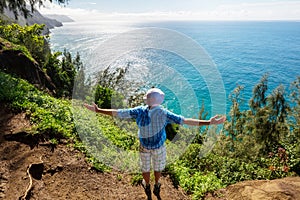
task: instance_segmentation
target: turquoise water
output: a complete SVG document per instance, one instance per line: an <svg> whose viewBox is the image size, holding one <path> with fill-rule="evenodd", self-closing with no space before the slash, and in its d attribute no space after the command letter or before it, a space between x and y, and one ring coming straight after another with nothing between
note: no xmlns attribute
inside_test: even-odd
<svg viewBox="0 0 300 200"><path fill-rule="evenodd" d="M79 52L84 63L90 63L96 56L98 52L100 54L104 52L96 46L121 33L139 28L155 27L168 29L177 31L185 35L195 41L202 46L214 62L221 76L227 97L234 89L238 85L243 85L245 88L243 93L246 105L250 98L253 86L258 83L261 77L268 72L269 76L269 93L282 83L288 91L290 83L300 76L300 22L171 22L128 24L113 25L95 21L87 23L66 23L63 27L52 30L51 42L53 50L62 50L65 48L74 53ZM195 93L199 106L203 101L208 111L212 108L210 93L205 82L205 78L194 72L191 64L179 56L162 50L145 49L138 52L131 52L127 55L122 55L115 63L115 65L123 65L127 63L140 67L144 65L159 66L170 66L177 70L178 74L184 78ZM166 92L166 98L165 105L172 110L181 113L185 106L192 104L187 100L194 101L192 97L186 95L187 102L181 104L175 91L164 85L160 85ZM190 106L190 116L194 116L199 107ZM226 109L229 110L231 102L227 99ZM183 88L181 92L186 91ZM248 108L245 104L244 108Z"/></svg>

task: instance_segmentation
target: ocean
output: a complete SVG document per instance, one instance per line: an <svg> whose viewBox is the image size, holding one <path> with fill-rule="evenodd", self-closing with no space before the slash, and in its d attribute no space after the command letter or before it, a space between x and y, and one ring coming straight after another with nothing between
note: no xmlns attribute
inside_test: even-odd
<svg viewBox="0 0 300 200"><path fill-rule="evenodd" d="M252 95L252 89L257 84L264 74L268 74L268 95L274 89L282 84L288 92L291 83L300 75L300 22L282 21L187 21L152 22L138 23L124 23L115 24L110 22L96 21L78 22L65 23L62 27L51 29L51 46L53 51L62 51L66 49L74 55L78 52L88 72L94 73L108 65L115 67L129 65L132 80L143 79L146 88L154 85L158 86L166 92L166 99L164 105L176 113L191 117L197 117L200 107L204 102L205 110L211 114L222 114L229 112L231 104L229 96L238 85L245 86L242 95L244 100L243 109L247 109L247 105ZM193 66L194 62L190 60L201 55L212 62L204 73L201 66ZM139 41L141 47L132 49L132 38L140 37ZM169 51L165 43L175 46L175 51ZM108 56L118 52L122 46L121 55L114 55L114 58ZM153 30L165 33L158 36L154 36ZM140 30L147 30L141 35L133 35ZM164 37L156 40L154 46L151 37ZM188 45L197 45L194 49L189 49ZM117 41L120 47L116 46L112 40ZM198 47L202 48L201 52L195 51ZM179 43L173 35L178 37ZM110 61L104 62L105 58ZM102 66L98 66L100 61Z"/></svg>

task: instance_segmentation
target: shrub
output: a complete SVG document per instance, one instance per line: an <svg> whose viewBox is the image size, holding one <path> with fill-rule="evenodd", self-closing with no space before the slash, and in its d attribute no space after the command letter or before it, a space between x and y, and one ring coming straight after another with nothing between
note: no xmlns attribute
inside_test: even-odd
<svg viewBox="0 0 300 200"><path fill-rule="evenodd" d="M96 103L99 107L108 109L113 108L121 108L125 106L124 101L124 97L120 94L113 90L109 88L103 87L99 85L96 86L95 95L95 101Z"/></svg>
<svg viewBox="0 0 300 200"><path fill-rule="evenodd" d="M192 194L192 199L200 199L204 197L206 193L214 191L221 188L225 186L222 182L214 173L215 172L202 172L185 166L186 164L180 161L179 161L167 167L167 171L171 174L173 181L179 183L179 184L187 193L188 194Z"/></svg>
<svg viewBox="0 0 300 200"><path fill-rule="evenodd" d="M1 37L15 44L25 46L31 54L36 61L40 64L46 63L45 62L47 58L50 53L50 48L47 41L48 40L48 36L44 36L42 35L42 31L44 27L44 25L40 25L36 24L29 26L23 26L25 27L12 23L14 24L1 25L0 28L0 37Z"/></svg>

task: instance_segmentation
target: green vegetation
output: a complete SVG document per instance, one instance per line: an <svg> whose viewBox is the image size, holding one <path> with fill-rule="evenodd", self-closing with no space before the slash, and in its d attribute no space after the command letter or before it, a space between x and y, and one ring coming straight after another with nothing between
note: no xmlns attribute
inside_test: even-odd
<svg viewBox="0 0 300 200"><path fill-rule="evenodd" d="M143 98L142 98L145 93L140 86L145 84L145 83L137 81L130 80L125 79L130 66L130 62L124 67L113 68L109 66L102 71L99 72L97 78L97 85L95 97L95 102L99 103L99 106L103 105L106 109L111 107L116 108L122 107L125 105L122 101L126 100L128 106L133 107L139 105L143 102ZM99 95L102 95L103 92L110 93L99 102ZM114 101L109 101L111 99ZM109 103L104 103L107 101ZM125 95L123 96L119 94Z"/></svg>
<svg viewBox="0 0 300 200"><path fill-rule="evenodd" d="M3 50L19 50L31 60L36 61L49 77L55 86L57 90L52 91L48 88L57 97L62 97L69 98L72 96L73 88L75 82L76 75L79 74L81 75L76 77L81 79L76 81L78 85L83 84L83 87L89 87L89 85L83 83L85 80L84 68L82 63L80 59L80 55L78 53L74 59L71 54L65 50L64 52L51 52L48 40L49 40L49 36L42 35L42 32L44 25L40 25L36 24L31 26L21 26L17 24L11 23L13 24L6 24L0 25L0 41L3 45ZM88 89L83 88L84 92Z"/></svg>
<svg viewBox="0 0 300 200"><path fill-rule="evenodd" d="M40 134L49 139L76 138L75 132L74 125L72 121L72 115L70 111L70 102L67 100L57 99L36 89L35 87L24 80L11 77L10 75L0 72L0 80L1 84L0 93L0 102L5 105L9 105L10 109L11 109L17 112L24 111L30 119L30 120L33 125L33 129L29 131L33 134Z"/></svg>
<svg viewBox="0 0 300 200"><path fill-rule="evenodd" d="M0 38L0 43L3 44L2 49L5 50L11 50L20 51L24 53L24 55L32 61L35 61L33 57L32 57L30 52L29 52L27 48L21 45L16 44L12 43L5 39L1 37Z"/></svg>
<svg viewBox="0 0 300 200"><path fill-rule="evenodd" d="M224 134L220 135L220 138L211 152L206 157L200 157L199 153L203 147L200 137L205 137L205 130L194 143L190 145L187 152L177 161L167 167L166 172L171 175L175 183L179 184L187 193L192 195L194 199L202 198L207 192L211 192L215 190L240 181L258 179L273 179L299 174L300 157L299 138L299 112L295 112L299 109L299 89L300 77L293 85L291 89L295 104L291 108L285 117L284 124L277 123L274 131L278 131L279 135L273 138L271 147L268 135L256 135L255 129L257 120L261 120L261 116L259 116L251 110L242 111L237 108L239 100L240 87L233 93L232 97L233 105L230 114L230 118L224 127ZM101 139L109 139L114 145L124 149L138 151L138 142L134 134L135 130L129 134L126 127L121 130L115 123L113 119L99 115L94 122L90 112L79 107L75 107L86 117L82 122L77 121L75 126L72 116L71 102L68 100L57 99L36 89L36 88L23 80L14 78L9 75L4 73L0 73L0 102L10 106L13 110L26 112L32 123L33 127L30 134L39 134L55 145L59 143L61 139L65 138L76 147L86 153L87 159L98 171L107 171L109 168L98 160L86 144L80 140L76 130L83 128L91 135L93 142L101 144ZM278 121L281 116L281 112L272 112L268 110L274 108L270 99L274 99L274 95L278 95L277 89L267 97L268 102L261 109L265 108L264 116L266 112L276 114ZM262 126L259 126L260 134L269 133L270 129L262 130ZM140 180L140 176L134 176L132 183L137 184ZM96 130L101 130L101 134L106 138L94 136L100 132ZM265 120L274 120L274 116L269 115ZM233 125L241 123L242 120L245 124L232 128ZM289 128L282 131L283 124ZM99 125L93 126L98 121ZM107 152L113 155L115 152ZM259 123L267 123L270 121L265 122L263 121Z"/></svg>
<svg viewBox="0 0 300 200"><path fill-rule="evenodd" d="M71 54L65 50L62 54L61 52L56 52L50 55L49 55L48 59L43 68L44 70L51 79L55 85L56 87L55 96L58 97L63 97L68 98L72 97L73 88L75 81L75 80L77 73L81 73L82 75L82 82L85 79L84 70L82 63L80 60L80 56L78 53L74 59L73 59ZM78 83L79 85L79 80Z"/></svg>
<svg viewBox="0 0 300 200"><path fill-rule="evenodd" d="M300 165L299 109L300 85L300 77L292 84L291 89L292 105L288 104L282 85L275 89L270 95L266 96L267 92L267 76L264 76L260 82L253 88L253 96L249 104L250 110L240 110L242 86L237 87L231 96L232 105L230 113L230 117L224 126L223 132L211 152L206 157L200 157L199 153L202 147L201 143L195 143L191 145L186 153L182 156L180 160L169 167L168 170L173 175L173 179L177 182L189 193L193 194L193 199L198 199L203 196L206 192L213 191L222 187L242 181L246 180L267 179L274 179L288 176L299 175ZM206 180L199 184L196 180ZM207 183L209 186L203 189Z"/></svg>
<svg viewBox="0 0 300 200"><path fill-rule="evenodd" d="M52 53L44 50L49 48L46 37L40 35L41 26L21 27L17 25L2 25L0 29L0 42L8 49L18 49L30 58L36 60L58 88L54 96L41 91L26 81L0 71L0 103L17 112L25 112L32 123L32 129L28 133L48 141L55 146L59 144L62 139L66 140L72 145L85 153L87 160L96 169L103 172L109 169L101 159L104 153L109 157L126 156L110 147L115 147L125 150L126 154L137 155L139 143L136 137L136 128L131 121L117 121L113 118L95 114L83 108L80 99L89 99L96 102L102 107L111 107L111 99L115 99L113 106L122 107L124 98L117 92L123 89L122 85L126 80L124 76L128 67L114 71L107 70L101 73L97 86L92 87L86 79L83 66L78 55L73 59L68 51ZM204 157L198 154L205 148L203 142L210 134L206 128L197 129L196 137L186 152L175 162L166 167L166 173L170 174L175 184L179 185L195 199L203 198L206 193L240 181L258 179L273 179L300 174L300 77L291 84L288 95L281 85L269 93L268 89L268 78L266 74L253 89L253 94L249 102L249 110L241 110L241 104L246 101L242 97L243 87L239 86L230 94L231 109L223 130L212 150ZM196 134L192 130L176 127L170 127L171 138L178 133L184 140L186 135ZM137 93L126 100L133 105L138 102L143 92L137 91ZM75 94L76 100L70 101L75 81L77 87L84 92ZM130 160L121 164L126 168L131 168L134 163ZM141 176L134 176L132 183L137 184L140 180ZM206 115L202 116L204 112L204 107L200 112L200 118L206 118ZM93 91L93 97L87 97L89 91ZM85 137L80 137L82 132L86 133Z"/></svg>
<svg viewBox="0 0 300 200"><path fill-rule="evenodd" d="M40 25L36 24L31 26L23 26L25 27L12 23L14 24L9 24L0 26L0 37L4 38L14 44L25 46L26 48L37 62L41 64L45 62L50 51L50 49L48 45L47 46L47 41L48 37L46 36L42 36L42 32L44 25Z"/></svg>
<svg viewBox="0 0 300 200"><path fill-rule="evenodd" d="M99 107L104 108L110 109L111 108L122 108L125 106L124 101L125 98L114 90L106 87L104 87L98 84L96 87L95 92L95 102Z"/></svg>

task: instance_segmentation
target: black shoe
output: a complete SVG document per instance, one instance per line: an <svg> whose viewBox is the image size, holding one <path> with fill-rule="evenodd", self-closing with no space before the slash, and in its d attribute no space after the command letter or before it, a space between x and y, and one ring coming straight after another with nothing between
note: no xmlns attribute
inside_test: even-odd
<svg viewBox="0 0 300 200"><path fill-rule="evenodd" d="M160 193L160 189L161 185L162 184L158 183L154 185L154 187L153 194L158 198L156 199L161 200Z"/></svg>
<svg viewBox="0 0 300 200"><path fill-rule="evenodd" d="M151 191L151 189L150 184L147 184L143 181L142 185L144 189L147 196L147 198L148 200L152 200Z"/></svg>

